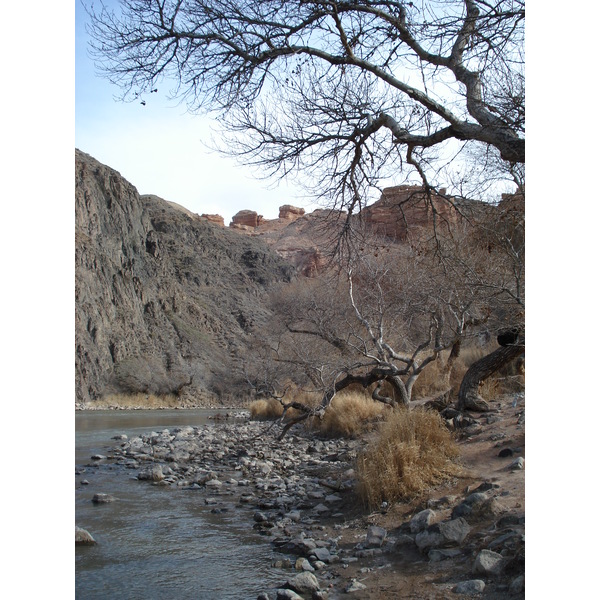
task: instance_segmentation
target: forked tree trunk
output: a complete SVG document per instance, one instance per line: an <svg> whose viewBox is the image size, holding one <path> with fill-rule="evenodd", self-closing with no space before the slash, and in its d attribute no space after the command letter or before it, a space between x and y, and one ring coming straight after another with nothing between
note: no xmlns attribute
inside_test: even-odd
<svg viewBox="0 0 600 600"><path fill-rule="evenodd" d="M482 382L509 362L524 352L524 343L514 343L514 345L502 346L474 363L468 369L461 383L458 395L457 409L460 411L466 410L481 411L488 411L490 408L486 401L478 395L478 391L479 387Z"/></svg>

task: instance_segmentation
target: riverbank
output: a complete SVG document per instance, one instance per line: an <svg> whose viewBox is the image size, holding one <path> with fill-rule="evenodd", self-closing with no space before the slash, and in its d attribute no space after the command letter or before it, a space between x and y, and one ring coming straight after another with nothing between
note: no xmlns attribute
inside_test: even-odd
<svg viewBox="0 0 600 600"><path fill-rule="evenodd" d="M138 480L153 485L173 488L174 493L196 494L216 517L233 514L261 535L274 551L273 566L289 573L277 589L256 590L256 598L332 598L353 594L362 599L480 597L489 599L524 596L524 397L514 397L499 401L491 414L475 415L476 422L459 433L463 467L463 475L411 502L382 507L377 512L367 512L357 499L354 461L365 440L322 440L297 427L280 442L270 424L248 421L245 412L232 409L228 418L217 418L207 426L185 426L115 441L115 448L95 461L130 470Z"/></svg>

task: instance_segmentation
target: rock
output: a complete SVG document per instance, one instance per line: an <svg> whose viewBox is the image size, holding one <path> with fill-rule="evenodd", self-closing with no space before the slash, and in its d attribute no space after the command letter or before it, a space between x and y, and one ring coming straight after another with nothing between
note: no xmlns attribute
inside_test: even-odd
<svg viewBox="0 0 600 600"><path fill-rule="evenodd" d="M283 540L275 540L273 543L278 551L288 554L292 554L300 556L309 557L316 547L316 544L312 538L304 538L299 536L293 539Z"/></svg>
<svg viewBox="0 0 600 600"><path fill-rule="evenodd" d="M238 226L256 228L262 220L264 218L255 211L249 210L241 210L233 216L232 220L229 226L234 227Z"/></svg>
<svg viewBox="0 0 600 600"><path fill-rule="evenodd" d="M382 546L385 539L387 535L387 531L383 528L378 526L373 525L368 528L366 541L363 547L367 549L372 548L378 548Z"/></svg>
<svg viewBox="0 0 600 600"><path fill-rule="evenodd" d="M323 547L318 547L310 554L318 560L322 561L326 563L330 562L331 559L331 555L328 549Z"/></svg>
<svg viewBox="0 0 600 600"><path fill-rule="evenodd" d="M293 220L298 218L305 214L305 210L302 208L295 207L291 205L284 205L279 207L279 218L287 220Z"/></svg>
<svg viewBox="0 0 600 600"><path fill-rule="evenodd" d="M462 554L462 550L458 548L451 548L449 549L433 549L429 551L428 555L430 562L439 562L443 560L456 557Z"/></svg>
<svg viewBox="0 0 600 600"><path fill-rule="evenodd" d="M113 496L105 493L95 493L92 499L92 502L97 504L110 503L115 501L117 499Z"/></svg>
<svg viewBox="0 0 600 600"><path fill-rule="evenodd" d="M447 544L455 544L457 545L462 543L470 531L470 526L464 518L458 518L449 521L443 522L439 524L439 530Z"/></svg>
<svg viewBox="0 0 600 600"><path fill-rule="evenodd" d="M75 545L93 545L97 543L89 532L86 530L77 526L75 528Z"/></svg>
<svg viewBox="0 0 600 600"><path fill-rule="evenodd" d="M161 465L155 465L150 468L142 471L138 474L137 478L140 480L148 480L156 482L159 482L165 479L165 476L162 469Z"/></svg>
<svg viewBox="0 0 600 600"><path fill-rule="evenodd" d="M316 591L320 589L319 583L315 575L310 572L302 572L286 582L285 586L299 593L306 593Z"/></svg>
<svg viewBox="0 0 600 600"><path fill-rule="evenodd" d="M415 543L420 551L423 552L431 548L441 546L444 544L444 536L440 532L438 526L433 526L424 531L423 531L416 535L415 539Z"/></svg>
<svg viewBox="0 0 600 600"><path fill-rule="evenodd" d="M258 595L256 600L270 600L270 599L269 595L265 592L262 592Z"/></svg>
<svg viewBox="0 0 600 600"><path fill-rule="evenodd" d="M509 587L509 594L514 595L522 594L525 590L525 575L520 575L512 580Z"/></svg>
<svg viewBox="0 0 600 600"><path fill-rule="evenodd" d="M435 516L435 512L429 508L418 513L412 517L409 524L411 533L418 533L426 529L430 525L432 521Z"/></svg>
<svg viewBox="0 0 600 600"><path fill-rule="evenodd" d="M475 560L473 567L473 572L477 574L483 574L487 576L500 574L503 568L504 558L496 552L484 549L480 551Z"/></svg>
<svg viewBox="0 0 600 600"><path fill-rule="evenodd" d="M421 186L411 185L399 185L399 186L384 188L380 200L365 208L360 213L368 229L376 234L402 240L406 239L408 232L414 235L415 229L431 227L433 223L434 211L448 224L457 223L457 211L451 209L452 203L434 192L430 200Z"/></svg>
<svg viewBox="0 0 600 600"><path fill-rule="evenodd" d="M470 580L462 582L456 585L452 590L453 592L458 594L473 595L478 594L483 592L485 588L485 583L481 580L477 579L475 580Z"/></svg>
<svg viewBox="0 0 600 600"><path fill-rule="evenodd" d="M513 456L514 453L512 449L510 448L505 448L501 450L500 450L498 454L499 457L502 458L509 457Z"/></svg>
<svg viewBox="0 0 600 600"><path fill-rule="evenodd" d="M99 454L95 454L91 456L92 461L93 460L105 460L107 457L104 455Z"/></svg>
<svg viewBox="0 0 600 600"><path fill-rule="evenodd" d="M344 590L347 593L352 593L361 591L366 589L367 586L355 579L352 579L350 583Z"/></svg>
<svg viewBox="0 0 600 600"><path fill-rule="evenodd" d="M513 461L508 467L509 470L520 470L524 469L525 465L525 461L523 457L519 457Z"/></svg>
<svg viewBox="0 0 600 600"><path fill-rule="evenodd" d="M291 589L278 589L277 591L276 600L304 600L303 598Z"/></svg>
<svg viewBox="0 0 600 600"><path fill-rule="evenodd" d="M312 593L311 599L314 600L328 600L329 596L329 595L326 591L322 590L317 590Z"/></svg>
<svg viewBox="0 0 600 600"><path fill-rule="evenodd" d="M211 479L205 482L205 486L211 488L220 488L223 486L223 482L217 479Z"/></svg>
<svg viewBox="0 0 600 600"><path fill-rule="evenodd" d="M314 572L315 570L308 560L303 557L299 557L301 558L298 558L295 564L295 569L299 571L303 571Z"/></svg>
<svg viewBox="0 0 600 600"><path fill-rule="evenodd" d="M215 214L206 214L204 213L199 216L204 219L211 223L215 224L221 227L224 227L224 219L221 215Z"/></svg>

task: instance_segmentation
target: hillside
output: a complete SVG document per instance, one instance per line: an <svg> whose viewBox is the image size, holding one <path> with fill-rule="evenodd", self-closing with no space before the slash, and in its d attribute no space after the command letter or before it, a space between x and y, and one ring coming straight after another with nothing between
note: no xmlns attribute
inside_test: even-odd
<svg viewBox="0 0 600 600"><path fill-rule="evenodd" d="M195 218L179 207L154 196L140 196L135 188L118 173L77 149L75 158L76 176L75 198L76 322L76 402L89 403L110 393L137 392L160 394L179 392L183 401L208 402L226 396L235 379L232 373L232 358L243 356L254 329L265 327L270 315L263 300L273 284L291 279L294 269L260 240Z"/></svg>

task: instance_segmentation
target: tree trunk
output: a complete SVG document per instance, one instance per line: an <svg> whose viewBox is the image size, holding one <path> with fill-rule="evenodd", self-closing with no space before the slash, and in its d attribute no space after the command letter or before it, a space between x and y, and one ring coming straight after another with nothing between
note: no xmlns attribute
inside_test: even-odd
<svg viewBox="0 0 600 600"><path fill-rule="evenodd" d="M389 376L385 378L393 387L394 391L401 397L399 403L407 407L409 406L410 400L412 384L408 389L407 387L399 376Z"/></svg>
<svg viewBox="0 0 600 600"><path fill-rule="evenodd" d="M442 374L446 387L450 387L450 382L453 368L456 361L460 355L462 344L462 340L458 338L454 343L446 363L442 369Z"/></svg>
<svg viewBox="0 0 600 600"><path fill-rule="evenodd" d="M472 364L467 371L461 383L458 395L458 400L457 409L460 411L466 410L485 411L489 410L489 406L486 401L481 398L478 393L479 385L486 379L506 364L524 352L524 342L506 346L502 346L491 353Z"/></svg>

